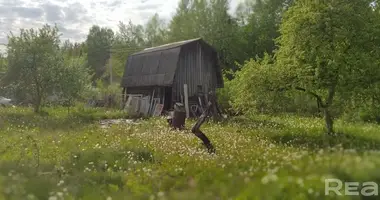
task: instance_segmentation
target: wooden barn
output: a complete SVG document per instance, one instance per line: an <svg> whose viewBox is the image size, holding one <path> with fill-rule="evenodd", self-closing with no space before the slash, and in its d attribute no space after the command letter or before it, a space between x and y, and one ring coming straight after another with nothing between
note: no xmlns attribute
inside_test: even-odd
<svg viewBox="0 0 380 200"><path fill-rule="evenodd" d="M174 104L178 102L185 103L185 90L187 87L188 104L194 114L198 107L207 102L207 95L210 91L215 93L216 89L224 86L220 65L219 65L217 53L213 47L200 38L177 42L155 47L145 49L129 56L127 60L123 77L121 83L123 90L123 100L127 102L127 97L133 95L147 96L152 97L159 101L163 106L163 110L168 110L172 108Z"/></svg>

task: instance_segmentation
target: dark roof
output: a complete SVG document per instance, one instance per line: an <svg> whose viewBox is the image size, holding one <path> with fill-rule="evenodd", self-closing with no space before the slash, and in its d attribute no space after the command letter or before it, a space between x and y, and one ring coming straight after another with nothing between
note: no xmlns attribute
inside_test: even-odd
<svg viewBox="0 0 380 200"><path fill-rule="evenodd" d="M175 42L162 45L154 47L144 49L143 51L138 52L132 55L137 55L147 53L158 51L161 51L170 49L183 46L183 45L191 43L197 41L201 40L201 38L197 38L195 39L185 40L183 41Z"/></svg>
<svg viewBox="0 0 380 200"><path fill-rule="evenodd" d="M195 42L199 42L206 46L215 52L215 49L214 49L200 38L195 39L187 40L163 45L151 48L144 49L143 51L133 54L128 57L123 77L121 84L122 87L130 87L153 86L168 86L172 84L177 67L177 65L181 49L184 45Z"/></svg>

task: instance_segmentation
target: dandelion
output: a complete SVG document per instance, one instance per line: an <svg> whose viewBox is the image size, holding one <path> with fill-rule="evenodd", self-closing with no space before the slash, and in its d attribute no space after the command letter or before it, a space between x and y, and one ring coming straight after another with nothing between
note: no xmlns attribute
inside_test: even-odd
<svg viewBox="0 0 380 200"><path fill-rule="evenodd" d="M261 179L261 182L264 184L266 184L270 182L274 182L278 180L278 178L276 174L269 174L265 176Z"/></svg>
<svg viewBox="0 0 380 200"><path fill-rule="evenodd" d="M302 178L298 178L297 180L297 184L298 184L303 187L304 186L304 182Z"/></svg>
<svg viewBox="0 0 380 200"><path fill-rule="evenodd" d="M164 192L160 192L162 191L158 192L157 196L159 197L163 197L164 196Z"/></svg>
<svg viewBox="0 0 380 200"><path fill-rule="evenodd" d="M244 182L247 183L250 181L249 177L245 177Z"/></svg>
<svg viewBox="0 0 380 200"><path fill-rule="evenodd" d="M64 184L64 181L62 180L60 180L57 185L58 186L60 186Z"/></svg>
<svg viewBox="0 0 380 200"><path fill-rule="evenodd" d="M27 197L27 199L31 199L29 200L35 199L35 196L32 194L28 194Z"/></svg>

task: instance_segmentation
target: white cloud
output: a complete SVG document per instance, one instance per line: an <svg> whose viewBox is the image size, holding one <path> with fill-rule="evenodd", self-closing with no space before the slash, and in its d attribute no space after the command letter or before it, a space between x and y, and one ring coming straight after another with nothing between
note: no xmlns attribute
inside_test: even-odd
<svg viewBox="0 0 380 200"><path fill-rule="evenodd" d="M132 0L128 1L122 0L0 0L0 43L5 43L7 34L11 31L17 33L20 28L35 28L40 27L46 23L52 24L56 23L62 32L62 39L70 39L76 41L83 41L89 29L94 24L102 26L106 26L116 30L119 21L126 22L130 20L136 24L144 24L150 17L156 13L161 17L169 20L174 13L179 1L180 0ZM238 1L243 0L231 0L232 11L236 6Z"/></svg>

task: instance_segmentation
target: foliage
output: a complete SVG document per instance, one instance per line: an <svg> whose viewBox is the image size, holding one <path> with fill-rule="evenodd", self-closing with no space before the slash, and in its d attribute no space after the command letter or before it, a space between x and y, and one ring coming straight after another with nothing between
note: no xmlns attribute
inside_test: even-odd
<svg viewBox="0 0 380 200"><path fill-rule="evenodd" d="M311 3L308 1L297 1L288 11L280 29L281 35L278 41L280 46L278 53L276 53L277 63L282 72L280 86L289 85L312 95L317 98L319 104L324 110L326 122L326 128L329 133L333 132L332 116L330 110L333 105L335 97L338 95L344 98L349 98L358 90L366 88L379 79L378 60L379 52L374 41L378 41L378 34L377 17L369 6L370 2L365 0L357 1L338 0L340 1L324 1Z"/></svg>
<svg viewBox="0 0 380 200"><path fill-rule="evenodd" d="M164 21L161 19L160 18L158 14L157 13L151 17L148 21L145 26L144 34L146 38L146 46L148 47L152 47L161 45L166 43L168 39L167 38L167 29L166 29Z"/></svg>
<svg viewBox="0 0 380 200"><path fill-rule="evenodd" d="M75 105L76 100L84 100L86 96L87 91L89 90L91 86L90 84L91 76L83 58L77 57L79 58L66 58L65 60L66 62L59 73L61 74L59 82L59 98L62 99L64 105L69 107Z"/></svg>
<svg viewBox="0 0 380 200"><path fill-rule="evenodd" d="M118 32L116 32L113 44L112 45L112 56L110 60L112 63L112 72L115 78L117 78L120 80L124 72L125 66L128 56L145 48L165 44L167 41L167 30L165 24L158 14L154 14L148 21L145 26L133 24L130 20L128 24L119 21ZM105 75L107 78L102 79L107 81L110 73L110 63L107 63Z"/></svg>
<svg viewBox="0 0 380 200"><path fill-rule="evenodd" d="M275 90L277 81L279 70L274 66L272 58L267 54L263 59L251 60L246 62L245 65L241 66L239 71L235 72L235 77L231 80L230 87L231 99L231 103L234 109L237 111L245 113L255 112L274 113L284 111L283 107L290 103L289 100L284 92L278 92Z"/></svg>
<svg viewBox="0 0 380 200"><path fill-rule="evenodd" d="M25 199L30 198L47 199L55 197L59 199L154 199L308 199L357 199L357 196L339 196L332 194L324 196L324 178L337 178L343 181L374 181L379 183L380 177L378 170L380 163L377 151L380 147L380 140L378 134L379 125L347 123L339 120L336 124L337 129L345 133L344 137L330 137L320 132L321 126L318 122L319 118L302 118L289 115L274 117L255 115L248 118L235 118L225 124L206 123L203 130L215 145L217 149L216 155L209 155L194 135L170 130L163 119L139 120L132 124L128 123L115 124L108 128L100 128L96 118L78 122L77 114L93 115L106 113L102 110L90 109L95 111L76 111L69 117L64 109L48 109L49 116L34 115L31 110L20 108L0 110L4 129L0 130L2 137L0 144L0 179L1 195L6 199ZM188 121L190 126L195 121Z"/></svg>
<svg viewBox="0 0 380 200"><path fill-rule="evenodd" d="M94 81L101 77L106 70L105 67L107 62L110 57L111 52L111 48L114 38L114 33L111 29L94 25L89 31L86 42L87 46L87 58L89 66L93 70L94 74L93 81Z"/></svg>
<svg viewBox="0 0 380 200"><path fill-rule="evenodd" d="M231 105L231 99L233 98L233 94L231 94L231 82L228 78L228 76L232 75L231 71L224 70L223 73L224 87L222 88L217 89L217 97L218 103L220 107L223 111L228 113L231 114L235 114L235 112Z"/></svg>
<svg viewBox="0 0 380 200"><path fill-rule="evenodd" d="M240 18L244 21L242 29L242 35L245 40L246 45L245 50L246 54L251 58L256 56L263 57L266 52L272 56L276 47L274 40L280 36L279 27L282 20L283 14L289 7L293 2L293 0L256 0L253 4L251 0L246 0L240 4L239 8Z"/></svg>
<svg viewBox="0 0 380 200"><path fill-rule="evenodd" d="M7 61L5 56L4 58L4 55L0 53L0 73L5 73L7 69Z"/></svg>
<svg viewBox="0 0 380 200"><path fill-rule="evenodd" d="M65 40L61 48L62 51L70 57L80 57L85 56L87 50L86 43L82 42L83 43L79 43L77 42L73 43L69 40Z"/></svg>
<svg viewBox="0 0 380 200"><path fill-rule="evenodd" d="M7 85L6 89L12 92L18 101L32 103L36 112L39 112L41 107L50 101L56 103L61 100L64 104L72 106L74 101L80 99L88 87L88 83L90 79L88 70L85 64L84 57L79 57L81 48L79 44L72 44L66 40L64 47L60 48L58 28L46 25L37 31L33 29L27 30L21 30L20 36L10 35L9 40L7 58L9 64L5 79Z"/></svg>
<svg viewBox="0 0 380 200"><path fill-rule="evenodd" d="M1 87L3 87L2 84L3 86L2 80L6 72L8 67L7 66L7 59L3 56L4 55L0 53L0 90L1 92L3 88Z"/></svg>
<svg viewBox="0 0 380 200"><path fill-rule="evenodd" d="M239 33L239 28L237 22L228 13L229 5L227 0L216 0L214 1L202 0L200 1L180 1L176 13L173 17L169 25L169 40L172 42L196 38L201 37L213 46L218 52L219 57L222 64L225 69L230 69L235 67L235 61L243 61L246 57L242 58L244 55L240 46L242 42Z"/></svg>
<svg viewBox="0 0 380 200"><path fill-rule="evenodd" d="M46 24L43 28L36 30L32 29L26 30L21 29L20 36L10 35L8 39L9 39L7 56L8 60L8 70L6 76L6 83L10 84L23 94L30 96L36 112L39 112L41 107L50 92L51 93L59 84L59 73L57 73L62 66L63 60L59 48L59 36L57 27L51 27Z"/></svg>

